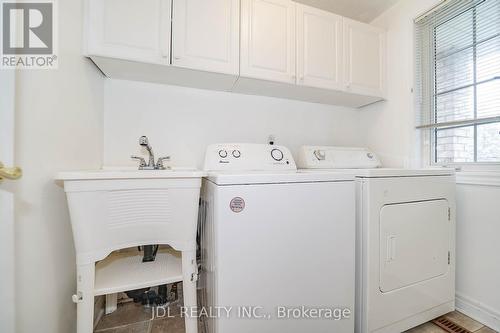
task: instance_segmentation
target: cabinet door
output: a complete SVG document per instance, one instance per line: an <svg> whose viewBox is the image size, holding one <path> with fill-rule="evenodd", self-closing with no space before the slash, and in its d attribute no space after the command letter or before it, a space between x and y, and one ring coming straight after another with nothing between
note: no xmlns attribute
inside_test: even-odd
<svg viewBox="0 0 500 333"><path fill-rule="evenodd" d="M173 0L172 47L172 64L176 66L237 75L239 71L239 0Z"/></svg>
<svg viewBox="0 0 500 333"><path fill-rule="evenodd" d="M241 53L240 76L290 83L295 83L295 3L289 0L241 0Z"/></svg>
<svg viewBox="0 0 500 333"><path fill-rule="evenodd" d="M384 97L385 93L385 32L381 29L359 22L344 18L344 23L343 27L344 31L344 49L345 71L345 78L346 90L355 93L374 96Z"/></svg>
<svg viewBox="0 0 500 333"><path fill-rule="evenodd" d="M342 71L341 67L342 63L342 17L328 12L307 6L297 4L297 66L298 84L313 87L329 89L343 89L342 80Z"/></svg>
<svg viewBox="0 0 500 333"><path fill-rule="evenodd" d="M102 56L151 63L169 64L170 52L170 36L171 0L88 0L86 9L87 55Z"/></svg>

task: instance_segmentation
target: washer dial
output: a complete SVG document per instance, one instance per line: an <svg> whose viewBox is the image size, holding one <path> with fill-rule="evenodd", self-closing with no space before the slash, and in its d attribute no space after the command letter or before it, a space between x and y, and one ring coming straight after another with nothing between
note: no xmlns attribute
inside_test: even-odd
<svg viewBox="0 0 500 333"><path fill-rule="evenodd" d="M218 153L221 158L226 158L228 155L227 151L223 149L220 149Z"/></svg>

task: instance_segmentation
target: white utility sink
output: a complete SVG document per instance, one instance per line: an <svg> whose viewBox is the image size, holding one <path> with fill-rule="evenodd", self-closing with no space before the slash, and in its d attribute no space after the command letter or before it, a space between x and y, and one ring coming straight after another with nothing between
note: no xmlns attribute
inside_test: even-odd
<svg viewBox="0 0 500 333"><path fill-rule="evenodd" d="M57 180L66 181L89 180L120 179L148 179L155 178L153 179L164 178L200 178L204 176L205 172L196 169L184 168L176 168L164 170L139 170L131 168L108 168L110 169L93 170L60 172L56 177Z"/></svg>
<svg viewBox="0 0 500 333"><path fill-rule="evenodd" d="M126 168L113 168L98 170L60 172L56 177L56 181L64 186L68 204L76 253L77 281L77 289L72 298L77 305L77 333L93 333L94 297L100 295L110 295L106 309L116 308L116 293L131 290L182 281L183 289L184 307L193 308L197 307L196 284L197 278L196 241L201 179L205 173L195 169L172 169L164 165L171 157L155 158L147 136L142 136L139 140L139 145L149 153L148 161L142 156L130 156L139 162L138 169ZM141 254L129 249L142 245L169 245L173 250L167 247L159 248L154 261L143 262ZM197 317L185 316L185 328L187 333L197 333Z"/></svg>
<svg viewBox="0 0 500 333"><path fill-rule="evenodd" d="M67 197L77 257L77 267L95 266L95 279L91 292L95 296L183 280L181 254L188 253L192 258L195 254L198 207L201 179L205 172L193 169L153 170L137 170L124 168L88 171L76 171L62 172L57 175L56 180L62 181ZM141 264L141 256L136 253L112 252L117 250L151 244L159 244L170 245L175 251L159 252L155 262Z"/></svg>
<svg viewBox="0 0 500 333"><path fill-rule="evenodd" d="M202 177L204 172L194 169L150 170L124 169L112 169L60 172L55 179L63 182L68 202L77 256L77 260L86 262L102 260L114 250L148 244L167 244L180 251L187 247L194 247L197 223L198 203Z"/></svg>

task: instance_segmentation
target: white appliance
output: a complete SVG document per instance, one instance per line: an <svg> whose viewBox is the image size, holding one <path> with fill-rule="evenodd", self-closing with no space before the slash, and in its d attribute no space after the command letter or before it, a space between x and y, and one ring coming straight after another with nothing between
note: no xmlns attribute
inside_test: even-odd
<svg viewBox="0 0 500 333"><path fill-rule="evenodd" d="M356 218L357 222L356 285L356 333L399 333L454 310L455 288L455 178L453 169L399 169L375 168L381 164L374 153L362 148L316 147L306 146L300 149L299 165L304 173L313 172L346 172L337 167L352 167L351 171L356 177Z"/></svg>
<svg viewBox="0 0 500 333"><path fill-rule="evenodd" d="M212 312L203 318L205 330L211 333L274 333L278 332L297 333L309 332L322 333L350 333L354 331L355 265L355 196L354 177L350 173L326 174L312 174L297 173L294 160L289 150L282 146L249 144L220 144L209 146L206 153L205 169L209 175L203 180L200 211L201 265L199 287L201 291L200 300L204 309ZM316 309L312 315L320 318L307 318L303 311L308 309ZM220 307L232 307L228 317L226 311Z"/></svg>

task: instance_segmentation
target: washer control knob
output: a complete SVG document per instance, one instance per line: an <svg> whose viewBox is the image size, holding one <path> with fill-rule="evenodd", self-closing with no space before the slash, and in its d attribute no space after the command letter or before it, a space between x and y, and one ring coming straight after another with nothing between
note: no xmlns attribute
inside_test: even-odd
<svg viewBox="0 0 500 333"><path fill-rule="evenodd" d="M239 158L241 156L241 152L238 150L233 150L232 155L234 158Z"/></svg>
<svg viewBox="0 0 500 333"><path fill-rule="evenodd" d="M271 156L275 161L279 161L283 160L284 156L282 151L279 149L276 148L271 150Z"/></svg>
<svg viewBox="0 0 500 333"><path fill-rule="evenodd" d="M227 151L223 149L220 149L218 153L221 158L226 158L228 155Z"/></svg>

